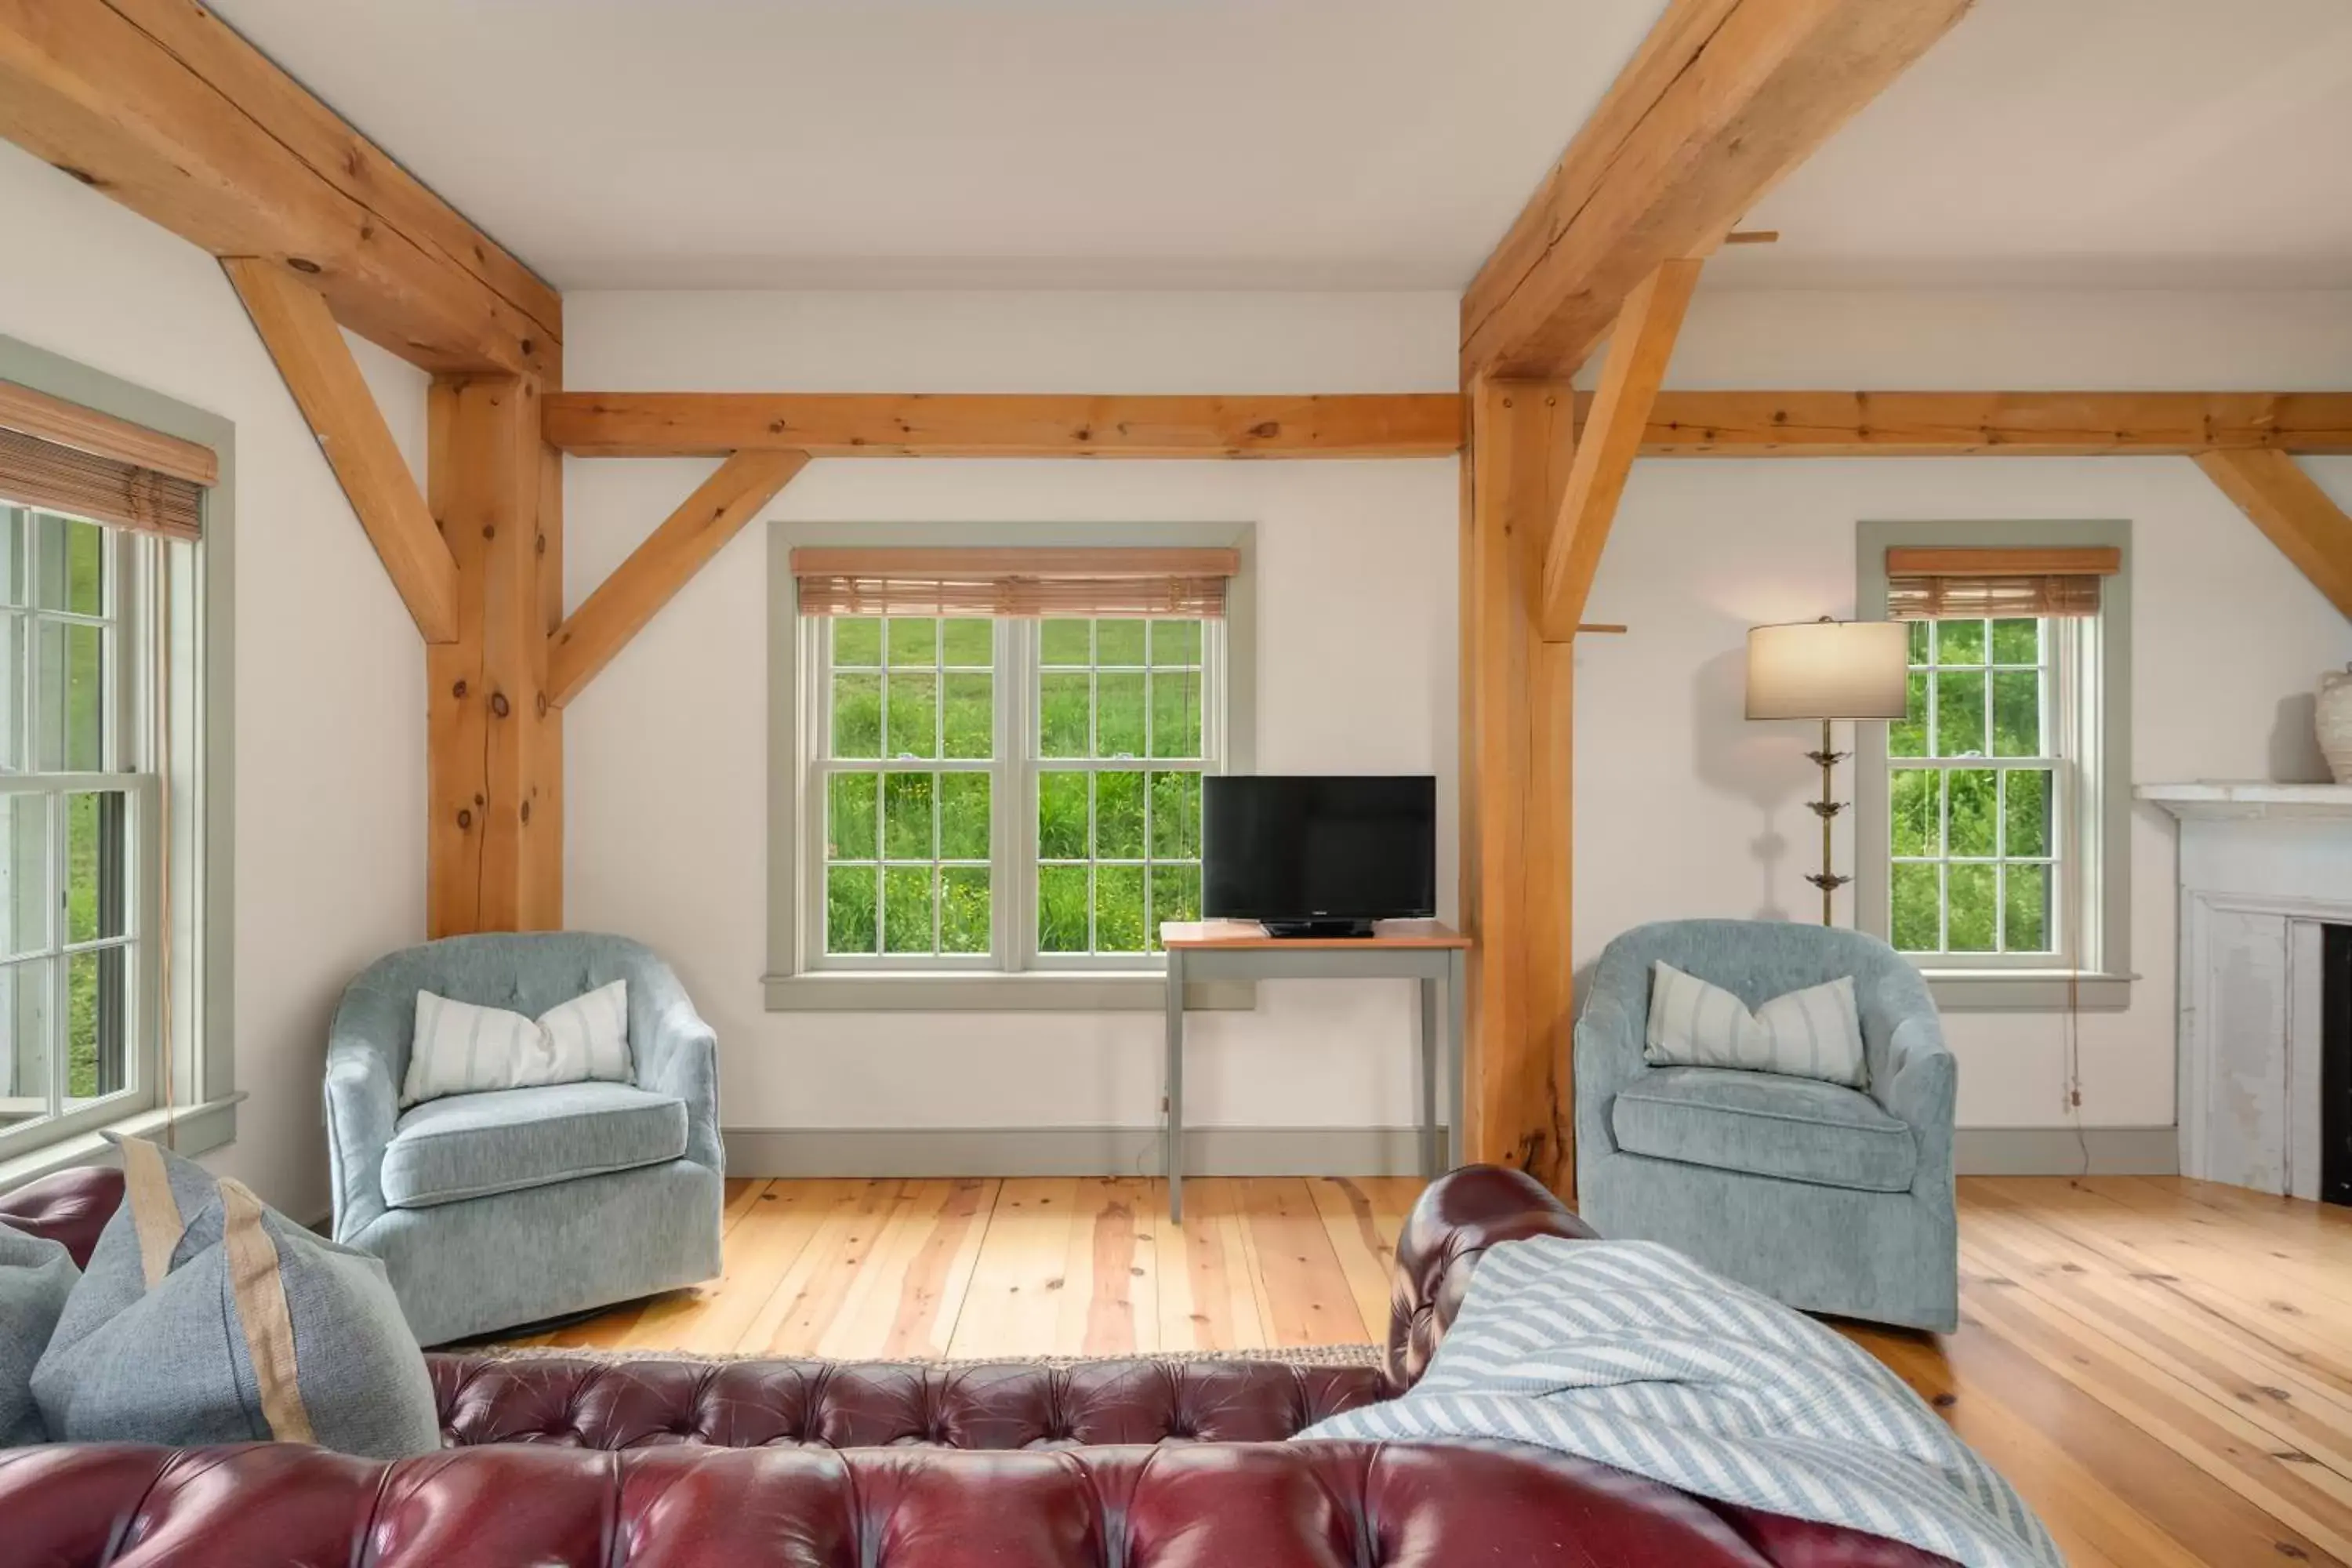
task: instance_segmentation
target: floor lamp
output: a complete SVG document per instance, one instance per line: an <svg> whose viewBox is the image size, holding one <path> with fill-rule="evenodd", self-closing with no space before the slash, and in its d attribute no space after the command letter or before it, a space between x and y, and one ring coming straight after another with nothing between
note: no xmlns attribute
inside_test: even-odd
<svg viewBox="0 0 2352 1568"><path fill-rule="evenodd" d="M1745 716L1750 720L1819 720L1822 727L1821 749L1807 754L1822 770L1822 798L1808 804L1822 820L1822 868L1805 879L1822 890L1823 925L1833 924L1832 903L1834 891L1853 879L1833 873L1832 821L1846 805L1833 799L1832 769L1850 754L1832 751L1832 722L1837 720L1898 720L1906 717L1908 703L1908 628L1901 622L1841 622L1824 616L1816 622L1755 626L1748 635Z"/></svg>

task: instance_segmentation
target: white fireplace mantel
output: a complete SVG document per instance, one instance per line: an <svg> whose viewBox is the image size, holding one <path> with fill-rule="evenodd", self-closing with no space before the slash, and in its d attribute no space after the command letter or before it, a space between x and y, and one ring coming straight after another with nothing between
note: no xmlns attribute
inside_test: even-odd
<svg viewBox="0 0 2352 1568"><path fill-rule="evenodd" d="M2326 923L2352 924L2352 785L2213 782L2141 784L2135 794L2180 818L2179 1111L2183 1173L2305 1198L2317 1196L2320 1151L2321 930Z"/></svg>
<svg viewBox="0 0 2352 1568"><path fill-rule="evenodd" d="M2210 781L2188 783L2143 784L2136 790L2137 797L2158 805L2181 819L2246 819L2281 817L2322 820L2352 817L2352 785L2335 784Z"/></svg>

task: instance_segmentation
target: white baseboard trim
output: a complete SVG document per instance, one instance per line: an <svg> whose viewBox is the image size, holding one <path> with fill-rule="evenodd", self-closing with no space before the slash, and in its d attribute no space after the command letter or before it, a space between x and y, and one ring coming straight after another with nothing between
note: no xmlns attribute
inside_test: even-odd
<svg viewBox="0 0 2352 1568"><path fill-rule="evenodd" d="M1955 1131L1955 1166L1958 1175L2177 1175L2179 1171L2179 1131L2172 1126L2156 1127L2019 1128L1965 1128Z"/></svg>
<svg viewBox="0 0 2352 1568"><path fill-rule="evenodd" d="M729 1174L751 1177L1156 1176L1161 1173L1160 1132L1152 1127L1095 1127L911 1129L730 1129L723 1133ZM1420 1174L1419 1130L1411 1127L1207 1127L1186 1131L1185 1157L1187 1175L1353 1176ZM2178 1132L2171 1127L2095 1128L1964 1128L1955 1132L1955 1165L1960 1175L2178 1174Z"/></svg>
<svg viewBox="0 0 2352 1568"><path fill-rule="evenodd" d="M1154 1127L1094 1127L921 1129L729 1129L723 1134L729 1175L746 1177L1143 1176L1161 1174L1161 1132ZM1187 1129L1184 1138L1186 1176L1414 1175L1421 1173L1420 1130L1411 1127L1206 1127Z"/></svg>

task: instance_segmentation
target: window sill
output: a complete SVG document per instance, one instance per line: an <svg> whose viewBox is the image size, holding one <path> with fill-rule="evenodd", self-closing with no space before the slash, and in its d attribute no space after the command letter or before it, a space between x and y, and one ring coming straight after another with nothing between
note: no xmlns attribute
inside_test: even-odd
<svg viewBox="0 0 2352 1568"><path fill-rule="evenodd" d="M769 1012L977 1012L1069 1013L1164 1012L1167 997L1166 976L1154 972L964 973L825 973L764 976L765 1007ZM1195 1011L1250 1011L1257 1005L1254 983L1211 982L1188 984L1186 1006Z"/></svg>
<svg viewBox="0 0 2352 1568"><path fill-rule="evenodd" d="M2122 1011L2129 1005L2131 984L2139 977L2129 973L2081 973L2046 970L1921 970L1938 1008L1954 1012L1991 1011L2065 1012L2072 1005L2086 1012Z"/></svg>
<svg viewBox="0 0 2352 1568"><path fill-rule="evenodd" d="M0 1162L0 1192L8 1191L65 1169L110 1161L113 1152L103 1132L153 1139L163 1132L168 1123L175 1129L173 1152L191 1158L228 1144L236 1138L236 1105L246 1097L238 1092L213 1101L172 1110L153 1109L125 1117L102 1131L78 1134Z"/></svg>

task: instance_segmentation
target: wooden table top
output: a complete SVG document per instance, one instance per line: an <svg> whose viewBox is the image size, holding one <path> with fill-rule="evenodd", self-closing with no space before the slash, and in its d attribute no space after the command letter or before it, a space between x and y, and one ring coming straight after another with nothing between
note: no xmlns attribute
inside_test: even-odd
<svg viewBox="0 0 2352 1568"><path fill-rule="evenodd" d="M1254 921L1215 920L1202 921L1169 921L1160 927L1164 948L1201 949L1360 950L1385 948L1442 949L1469 949L1473 944L1470 939L1443 923L1430 920L1380 921L1370 938L1346 937L1277 938L1268 935L1263 926Z"/></svg>

